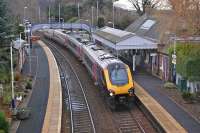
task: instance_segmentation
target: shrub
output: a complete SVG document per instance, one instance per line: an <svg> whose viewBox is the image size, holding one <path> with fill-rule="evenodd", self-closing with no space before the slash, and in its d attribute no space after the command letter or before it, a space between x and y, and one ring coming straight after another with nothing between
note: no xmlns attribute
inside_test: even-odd
<svg viewBox="0 0 200 133"><path fill-rule="evenodd" d="M199 81L200 79L200 66L199 68L200 62L200 46L196 44L185 42L187 43L177 43L176 48L177 62L176 69L177 73L178 73L183 77L191 81ZM173 47L170 47L169 49L169 53L170 55L173 54Z"/></svg>
<svg viewBox="0 0 200 133"><path fill-rule="evenodd" d="M182 95L183 99L187 101L193 101L194 99L194 95L189 92L183 92Z"/></svg>
<svg viewBox="0 0 200 133"><path fill-rule="evenodd" d="M5 133L5 131L1 129L0 128L0 133Z"/></svg>
<svg viewBox="0 0 200 133"><path fill-rule="evenodd" d="M105 19L103 17L99 17L98 20L97 24L98 22L98 27L101 28L105 26Z"/></svg>
<svg viewBox="0 0 200 133"><path fill-rule="evenodd" d="M7 121L6 120L5 116L3 112L0 112L0 133L8 133L9 125Z"/></svg>
<svg viewBox="0 0 200 133"><path fill-rule="evenodd" d="M73 23L77 21L79 19L77 17L73 17L71 18L66 22L70 23Z"/></svg>
<svg viewBox="0 0 200 133"><path fill-rule="evenodd" d="M12 99L11 94L10 92L6 92L5 94L4 92L3 99L3 104L8 105L9 105Z"/></svg>
<svg viewBox="0 0 200 133"><path fill-rule="evenodd" d="M175 84L170 82L166 82L164 85L164 88L171 89L175 89L176 87L176 85Z"/></svg>
<svg viewBox="0 0 200 133"><path fill-rule="evenodd" d="M26 89L32 89L32 81L29 80L28 82L27 80Z"/></svg>

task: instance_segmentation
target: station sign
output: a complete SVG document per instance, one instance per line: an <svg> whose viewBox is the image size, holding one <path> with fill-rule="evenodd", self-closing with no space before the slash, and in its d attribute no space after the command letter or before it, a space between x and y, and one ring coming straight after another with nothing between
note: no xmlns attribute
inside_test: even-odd
<svg viewBox="0 0 200 133"><path fill-rule="evenodd" d="M172 54L172 58L175 59L176 59L176 55L174 54Z"/></svg>
<svg viewBox="0 0 200 133"><path fill-rule="evenodd" d="M172 54L172 64L176 64L176 55L174 54Z"/></svg>

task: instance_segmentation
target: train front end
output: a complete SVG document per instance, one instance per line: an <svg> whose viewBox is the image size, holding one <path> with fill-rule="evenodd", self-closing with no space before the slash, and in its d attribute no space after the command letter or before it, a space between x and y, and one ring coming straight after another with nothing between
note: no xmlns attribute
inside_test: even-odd
<svg viewBox="0 0 200 133"><path fill-rule="evenodd" d="M116 63L108 65L107 69L104 69L104 73L107 86L107 88L109 95L109 101L111 106L115 108L116 105L120 104L124 104L129 105L132 103L135 96L134 89L134 85L131 72L129 67L126 64L122 63Z"/></svg>

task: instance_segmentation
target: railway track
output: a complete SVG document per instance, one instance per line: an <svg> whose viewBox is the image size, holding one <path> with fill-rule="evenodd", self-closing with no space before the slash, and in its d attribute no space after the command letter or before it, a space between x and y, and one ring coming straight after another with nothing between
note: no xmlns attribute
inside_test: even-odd
<svg viewBox="0 0 200 133"><path fill-rule="evenodd" d="M131 112L133 111L129 111L125 110L127 111L120 111L112 112L113 116L113 120L114 120L117 126L120 133L145 133L145 130L143 126L142 128L142 126L138 119L136 119L136 117L137 113L135 111ZM135 108L134 110L136 110Z"/></svg>
<svg viewBox="0 0 200 133"><path fill-rule="evenodd" d="M135 106L134 109L122 111L114 112L108 111L111 113L109 113L113 120L115 124L115 128L117 129L117 132L124 133L133 133L131 132L138 133L143 133L147 132L150 133L154 133L156 132L151 125L145 116L137 106ZM68 72L66 72L67 69L71 70L72 66L70 64L70 68L68 68L70 63L68 61L66 56L72 56L70 55L63 55L64 53L62 49L61 51L61 47L55 45L56 43L51 44L51 41L45 39L44 41L48 44L50 43L49 47L50 47L54 54L60 67L62 78L61 76L61 81L64 82L64 88L70 88L69 86L72 84L78 84L76 83L67 83L73 81L71 76L74 73L73 70L80 71L76 69L79 68L76 63L70 60L70 61L74 67L73 66L72 74ZM77 120L78 121L76 125L79 125L79 123L83 123L83 125L88 125L88 113L84 113L81 110L85 109L86 106L85 103L82 103L83 99L81 97L79 100L79 92L75 92L77 93L72 97L75 97L75 99L71 97L71 99L68 95L72 92L74 93L74 90L69 89L65 89L65 91L63 91L65 99L65 102L68 107L69 110L79 110L75 113L71 112L71 118L73 118ZM82 131L80 127L74 127L74 120L71 120L72 125L71 126L72 131L74 132L78 130L78 132L95 132L95 128L91 130L91 126L87 127L88 126L83 126ZM80 79L77 83L81 84ZM84 131L84 129L87 129L87 131ZM75 77L78 78L77 74ZM90 118L91 118L92 121L92 115ZM83 115L80 114L83 113ZM74 129L77 128L77 130Z"/></svg>
<svg viewBox="0 0 200 133"><path fill-rule="evenodd" d="M70 112L70 116L71 130L72 133L89 132L92 133L96 133L96 132L92 116L86 95L81 83L77 75L72 66L65 56L59 51L57 47L56 47L48 41L47 43L49 47L52 51L56 59L60 70L62 85L64 87L63 91L64 95L64 100L66 104L67 108Z"/></svg>

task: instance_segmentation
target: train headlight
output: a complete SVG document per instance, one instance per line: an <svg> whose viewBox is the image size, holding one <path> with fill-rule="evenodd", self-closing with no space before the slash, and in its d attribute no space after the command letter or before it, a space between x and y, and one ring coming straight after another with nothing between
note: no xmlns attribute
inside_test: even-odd
<svg viewBox="0 0 200 133"><path fill-rule="evenodd" d="M129 95L134 95L134 88L132 88L128 90Z"/></svg>
<svg viewBox="0 0 200 133"><path fill-rule="evenodd" d="M110 96L114 96L115 95L111 92L110 91Z"/></svg>
<svg viewBox="0 0 200 133"><path fill-rule="evenodd" d="M110 93L109 94L111 97L115 95L115 92L113 90L109 90Z"/></svg>

